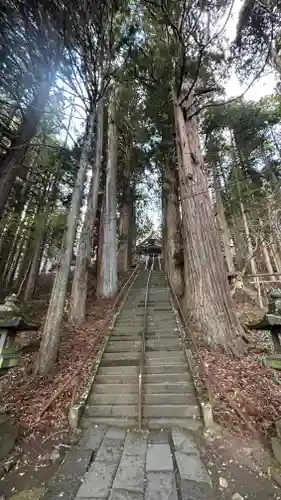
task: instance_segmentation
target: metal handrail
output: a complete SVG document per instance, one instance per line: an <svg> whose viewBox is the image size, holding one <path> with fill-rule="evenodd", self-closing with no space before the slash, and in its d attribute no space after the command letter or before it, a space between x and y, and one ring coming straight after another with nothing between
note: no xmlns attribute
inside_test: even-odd
<svg viewBox="0 0 281 500"><path fill-rule="evenodd" d="M185 336L187 333L193 345L194 351L195 351L200 365L202 370L205 374L206 378L206 387L209 401L212 401L212 392L209 380L210 376L208 371L203 361L199 351L198 346L195 339L191 329L188 325L179 300L171 281L167 273L166 274L166 279L168 283L170 289L172 293L173 298L179 313L181 324L184 330ZM186 347L187 340L181 334L181 337Z"/></svg>
<svg viewBox="0 0 281 500"><path fill-rule="evenodd" d="M159 270L162 271L161 260L160 255L158 255L158 260Z"/></svg>
<svg viewBox="0 0 281 500"><path fill-rule="evenodd" d="M143 372L145 356L145 344L147 329L147 311L148 293L150 280L152 271L152 266L148 274L148 278L147 282L145 295L144 312L144 321L142 335L142 339L141 352L139 369L138 384L138 428L141 429L142 425L142 403L143 381Z"/></svg>

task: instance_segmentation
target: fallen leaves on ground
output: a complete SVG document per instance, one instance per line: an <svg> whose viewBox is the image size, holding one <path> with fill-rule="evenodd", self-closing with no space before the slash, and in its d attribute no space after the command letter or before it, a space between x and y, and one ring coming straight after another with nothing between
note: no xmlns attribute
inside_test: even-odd
<svg viewBox="0 0 281 500"><path fill-rule="evenodd" d="M200 348L200 356L207 370L213 396L214 415L218 423L231 427L234 431L249 430L249 426L245 425L234 408L230 406L228 400L241 411L248 423L260 433L270 436L275 433L274 423L280 417L280 413L279 409L280 405L281 389L281 375L278 371L273 370L265 366L260 362L258 354L252 353L241 359L235 359L230 355L211 351L206 348Z"/></svg>
<svg viewBox="0 0 281 500"><path fill-rule="evenodd" d="M65 384L67 379L81 366L83 366L79 379L79 387L83 387L94 362L104 334L98 335L113 304L114 300L102 300L89 307L86 321L82 328L73 328L66 321L62 325L58 359L54 367L48 375L42 376L34 374L34 369L37 352L29 353L24 355L22 365L7 372L0 380L1 405L5 405L22 429L24 435L38 433L48 435L68 426L68 411L73 395L75 378L69 385L62 394L61 393L37 422L38 418L42 409L54 394ZM87 356L91 352L90 358Z"/></svg>

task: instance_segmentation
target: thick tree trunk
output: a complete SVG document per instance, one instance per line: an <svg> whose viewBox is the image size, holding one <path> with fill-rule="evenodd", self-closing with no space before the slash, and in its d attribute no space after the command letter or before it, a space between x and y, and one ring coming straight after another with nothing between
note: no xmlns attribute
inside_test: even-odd
<svg viewBox="0 0 281 500"><path fill-rule="evenodd" d="M23 279L27 277L27 271L29 270L31 259L31 250L33 241L32 232L31 226L24 239L23 244L21 247L21 253L16 270L16 282L14 288L18 290L20 289L22 282L23 284ZM32 222L32 226L33 224L35 222Z"/></svg>
<svg viewBox="0 0 281 500"><path fill-rule="evenodd" d="M216 209L218 224L221 234L222 238L227 269L229 273L234 273L235 269L232 251L232 247L231 242L230 233L226 217L220 190L221 190L220 182L216 166L214 166L214 179L216 198Z"/></svg>
<svg viewBox="0 0 281 500"><path fill-rule="evenodd" d="M212 346L221 346L235 354L239 354L241 347L242 328L233 310L233 306L221 252L220 243L215 221L200 145L196 118L185 119L185 111L177 100L174 106L176 129L181 152L179 176L181 197L184 253L184 265L186 294L185 298L189 319L193 324L203 335L208 344ZM191 95L186 104L191 113L193 96ZM180 96L179 101L183 98Z"/></svg>
<svg viewBox="0 0 281 500"><path fill-rule="evenodd" d="M271 261L271 258L269 253L267 244L266 243L263 238L261 243L262 247L262 251L266 268L268 273L273 275L274 271ZM275 281L275 277L273 276L269 276L269 280L271 281Z"/></svg>
<svg viewBox="0 0 281 500"><path fill-rule="evenodd" d="M29 146L31 140L36 133L38 124L44 113L45 107L48 100L53 79L53 75L48 75L42 83L37 94L30 105L26 115L12 141L10 148L5 157L4 161L0 167L0 218L4 211L6 203L14 182L19 172L20 167Z"/></svg>
<svg viewBox="0 0 281 500"><path fill-rule="evenodd" d="M128 267L130 267L133 263L133 255L135 251L136 243L136 224L135 209L134 198L132 197L131 209L130 218L128 238L128 246L127 257Z"/></svg>
<svg viewBox="0 0 281 500"><path fill-rule="evenodd" d="M105 201L105 196L103 196L101 208L100 213L99 226L98 243L97 252L96 273L97 279L96 294L97 298L102 298L103 288L104 273L103 258L104 236L104 223Z"/></svg>
<svg viewBox="0 0 281 500"><path fill-rule="evenodd" d="M29 240L31 231L28 231L28 237L20 235L16 240L17 243L15 247L15 251L12 256L6 277L5 278L5 289L8 290L12 287L14 278L20 261L21 259L22 252L26 239Z"/></svg>
<svg viewBox="0 0 281 500"><path fill-rule="evenodd" d="M97 129L96 142L95 165L93 169L91 184L88 199L88 203L83 225L78 247L75 272L73 280L69 318L71 322L77 326L81 326L85 319L87 294L88 272L92 250L94 225L96 218L101 167L103 140L103 135L104 101L102 98L99 102L97 112Z"/></svg>
<svg viewBox="0 0 281 500"><path fill-rule="evenodd" d="M115 99L111 98L109 107L108 128L108 152L106 178L106 196L105 203L104 226L103 260L103 273L102 296L106 298L115 296L117 292L117 245L116 222L116 179L117 157L117 137Z"/></svg>
<svg viewBox="0 0 281 500"><path fill-rule="evenodd" d="M165 250L167 262L167 271L168 275L176 294L180 298L183 294L184 290L183 277L183 268L180 262L180 257L182 249L181 226L179 207L178 172L168 153L167 155L164 167L164 184L163 184L165 212Z"/></svg>
<svg viewBox="0 0 281 500"><path fill-rule="evenodd" d="M49 213L48 206L44 213L39 214L36 232L34 240L34 243L32 260L28 276L24 294L24 300L29 300L33 296L40 268L43 250L45 235L45 230L48 217Z"/></svg>
<svg viewBox="0 0 281 500"><path fill-rule="evenodd" d="M131 215L132 209L129 202L124 201L122 205L120 210L119 239L120 240L118 254L118 270L121 272L125 272L128 270L129 258L129 233L131 229L130 225L131 219Z"/></svg>
<svg viewBox="0 0 281 500"><path fill-rule="evenodd" d="M276 270L279 274L281 271L281 261L280 257L276 243L272 243L271 246L271 254L275 264Z"/></svg>
<svg viewBox="0 0 281 500"><path fill-rule="evenodd" d="M248 258L251 269L252 274L257 274L257 268L256 264L254 248L252 242L246 213L243 202L240 199L240 206L245 233L248 251Z"/></svg>
<svg viewBox="0 0 281 500"><path fill-rule="evenodd" d="M164 193L164 176L163 174L162 185L163 183L162 190L162 232L163 250L164 266L165 272L168 276L169 274L169 268L168 257L167 248L168 244L167 231L167 203L166 197Z"/></svg>
<svg viewBox="0 0 281 500"><path fill-rule="evenodd" d="M68 216L66 229L62 244L59 265L54 282L48 310L45 322L44 328L37 365L37 370L42 374L49 372L56 360L60 335L60 329L63 316L69 273L73 251L73 245L75 238L78 217L80 209L86 171L87 170L89 153L91 148L92 136L94 124L94 113L90 118L87 130L85 143L81 155L80 162L75 185L73 190L71 206Z"/></svg>

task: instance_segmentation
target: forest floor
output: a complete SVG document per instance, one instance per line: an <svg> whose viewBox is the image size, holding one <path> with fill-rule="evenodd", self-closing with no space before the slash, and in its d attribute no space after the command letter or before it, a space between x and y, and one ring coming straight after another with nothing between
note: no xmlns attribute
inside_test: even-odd
<svg viewBox="0 0 281 500"><path fill-rule="evenodd" d="M79 380L80 386L85 381L95 359L102 338L99 333L112 306L112 301L99 301L89 300L87 319L82 328L74 329L65 320L62 327L60 348L57 362L51 373L47 376L35 375L33 369L38 350L39 334L35 334L33 339L21 337L19 342L23 345L31 342L31 352L24 353L24 361L22 365L8 372L0 378L0 406L6 405L20 427L20 437L17 448L5 465L13 469L0 480L0 499L32 500L31 487L34 491L34 500L38 499L48 481L54 474L70 446L79 440L79 433L71 433L68 426L68 410L76 391L76 385L72 383L59 395L47 409L43 411L54 395L76 371L79 366L84 365ZM201 450L205 458L208 469L217 485L218 499L233 498L237 500L255 498L281 499L281 492L272 481L267 480L260 466L252 466L256 462L249 450L257 450L257 438L263 443L264 450L268 450L269 438L276 433L274 423L279 417L281 374L262 365L262 356L272 349L270 339L263 332L249 333L249 342L247 354L240 360L226 354L210 351L203 345L199 346L200 355L211 378L212 402L215 419L224 431L220 436L202 440ZM236 299L236 310L244 324L258 319L263 315L263 311L252 303L246 301L238 295ZM42 323L47 307L47 296L33 303L31 314L33 320ZM4 463L0 464L0 478L3 471ZM256 491L261 491L265 496L258 496ZM252 477L255 485L251 493ZM92 350L92 355L87 359L89 350ZM245 455L249 463L245 466Z"/></svg>
<svg viewBox="0 0 281 500"><path fill-rule="evenodd" d="M212 395L212 405L216 422L224 427L231 429L231 433L241 433L247 432L267 442L269 438L276 434L275 423L280 416L281 372L271 369L264 365L263 360L264 356L273 352L273 346L270 335L263 331L245 331L249 342L246 347L246 351L242 358L238 359L229 354L212 351L201 343L199 349L200 355L207 372ZM239 291L235 298L236 311L243 325L258 321L263 315L265 311L251 301L246 300L244 294ZM206 379L206 375L202 374L203 379Z"/></svg>
<svg viewBox="0 0 281 500"><path fill-rule="evenodd" d="M26 310L29 318L40 326L38 332L18 335L16 342L23 349L22 362L20 366L8 371L0 377L0 407L5 407L9 412L19 432L16 448L7 459L0 462L0 499L5 490L6 498L11 498L14 492L23 490L27 487L40 487L52 477L68 448L77 437L70 432L68 422L68 412L71 402L77 394L77 385L83 387L94 362L105 332L100 333L104 324L113 305L114 300L97 300L93 298L88 303L86 320L82 328L74 328L68 322L66 313L61 330L61 338L57 362L49 374L44 377L34 373L34 368L40 342L40 338L48 305L49 295L45 293L47 287L42 286L43 292L39 294L37 299L26 305ZM78 377L71 378L81 366L82 368ZM65 389L61 391L67 380L71 380ZM5 476L6 468L14 470ZM60 394L51 402L55 393ZM32 500L29 492L28 500Z"/></svg>

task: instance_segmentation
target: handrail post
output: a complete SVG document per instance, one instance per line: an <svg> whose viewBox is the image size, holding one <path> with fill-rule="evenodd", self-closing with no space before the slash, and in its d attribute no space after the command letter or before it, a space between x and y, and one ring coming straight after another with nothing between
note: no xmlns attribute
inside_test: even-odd
<svg viewBox="0 0 281 500"><path fill-rule="evenodd" d="M141 429L142 425L142 400L143 378L143 372L145 356L145 344L147 329L147 309L148 295L149 285L152 271L152 267L149 271L146 289L145 295L144 314L144 321L142 335L141 353L140 360L139 370L138 383L138 428Z"/></svg>

